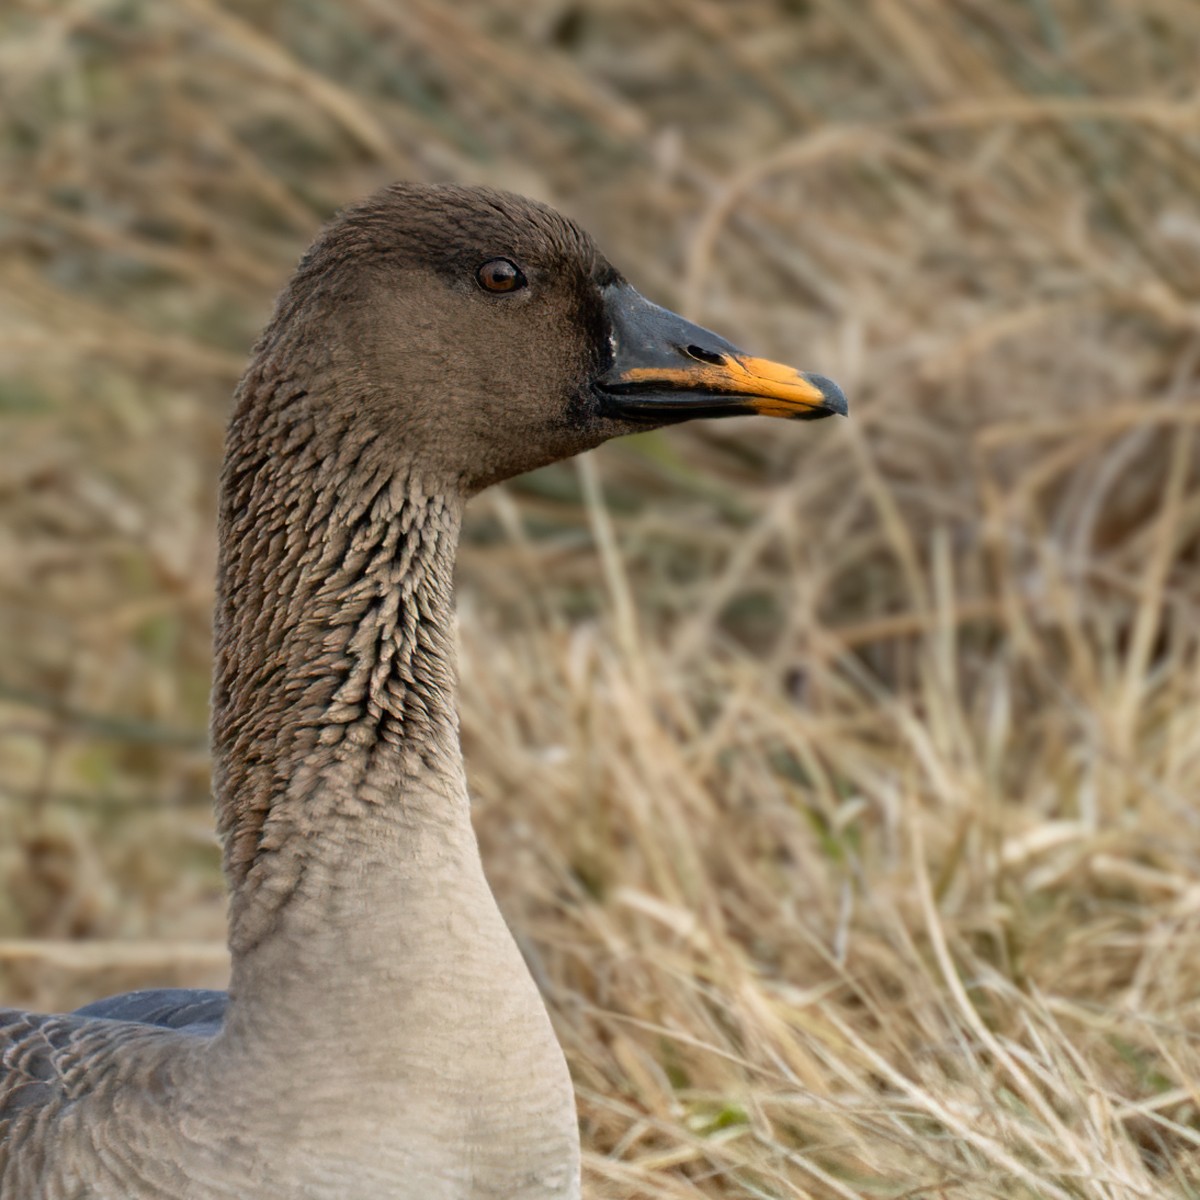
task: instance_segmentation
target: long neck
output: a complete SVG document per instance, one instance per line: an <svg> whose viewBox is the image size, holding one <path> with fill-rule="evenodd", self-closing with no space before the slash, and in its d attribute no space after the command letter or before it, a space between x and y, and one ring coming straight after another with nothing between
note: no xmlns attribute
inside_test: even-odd
<svg viewBox="0 0 1200 1200"><path fill-rule="evenodd" d="M394 1170L428 1196L577 1197L578 1139L570 1081L543 1003L487 886L470 820L455 708L452 574L461 503L393 469L360 419L330 426L329 408L298 390L275 389L234 415L223 480L213 728L216 797L231 889L232 982L225 1028L211 1062L216 1096L239 1096L293 1138L373 1162L395 1153Z"/></svg>
<svg viewBox="0 0 1200 1200"><path fill-rule="evenodd" d="M231 890L231 946L238 956L275 932L281 911L304 900L305 883L322 904L343 883L339 856L360 862L399 819L391 797L408 784L444 794L431 819L460 829L466 819L457 731L452 615L452 572L460 520L458 499L426 494L412 476L379 459L369 429L313 427L310 397L300 394L232 426L222 492L213 725L216 803Z"/></svg>

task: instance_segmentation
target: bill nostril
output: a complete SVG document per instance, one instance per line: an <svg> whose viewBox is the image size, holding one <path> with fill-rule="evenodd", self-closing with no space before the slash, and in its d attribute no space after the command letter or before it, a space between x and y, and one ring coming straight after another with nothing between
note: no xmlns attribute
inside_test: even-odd
<svg viewBox="0 0 1200 1200"><path fill-rule="evenodd" d="M689 345L685 348L685 352L691 357L700 361L714 365L723 365L725 361L725 356L720 353L706 350L701 347L694 345Z"/></svg>

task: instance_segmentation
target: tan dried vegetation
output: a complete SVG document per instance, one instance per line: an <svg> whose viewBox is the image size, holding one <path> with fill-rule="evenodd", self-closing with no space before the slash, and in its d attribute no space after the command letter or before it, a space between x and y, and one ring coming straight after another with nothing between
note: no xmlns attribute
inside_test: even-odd
<svg viewBox="0 0 1200 1200"><path fill-rule="evenodd" d="M482 181L541 195L581 217L641 288L755 348L839 378L852 398L852 419L805 427L753 421L651 434L493 491L475 505L461 562L464 734L488 871L548 998L577 1081L592 1197L1149 1197L1200 1194L1200 580L1200 391L1200 8L1190 0L663 0L402 0L8 0L0 13L0 980L7 1000L53 1009L134 984L223 981L223 901L204 756L215 482L226 401L257 327L301 247L333 208L396 176Z"/></svg>

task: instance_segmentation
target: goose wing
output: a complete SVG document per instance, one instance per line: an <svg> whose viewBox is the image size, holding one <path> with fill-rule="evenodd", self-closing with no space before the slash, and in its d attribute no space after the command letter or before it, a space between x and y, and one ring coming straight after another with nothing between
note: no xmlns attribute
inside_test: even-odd
<svg viewBox="0 0 1200 1200"><path fill-rule="evenodd" d="M203 989L146 989L121 994L93 1002L74 1011L75 1016L129 1022L203 1034L215 1033L223 1021L229 997L225 991Z"/></svg>

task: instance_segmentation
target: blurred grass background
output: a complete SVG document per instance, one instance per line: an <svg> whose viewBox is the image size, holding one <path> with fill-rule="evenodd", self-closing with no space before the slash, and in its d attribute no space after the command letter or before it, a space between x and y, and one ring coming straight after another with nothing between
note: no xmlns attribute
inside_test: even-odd
<svg viewBox="0 0 1200 1200"><path fill-rule="evenodd" d="M1200 1195L1200 579L1200 205L1200 7L1191 0L502 0L8 0L0 14L0 985L7 1001L55 1009L141 983L223 983L223 892L209 806L205 742L216 476L228 397L273 296L318 225L339 206L398 176L489 183L542 197L580 218L642 290L754 349L836 377L851 395L852 420L807 427L744 421L643 436L489 492L473 507L460 566L464 739L488 873L546 994L578 1084L591 1197L1143 1197Z"/></svg>

